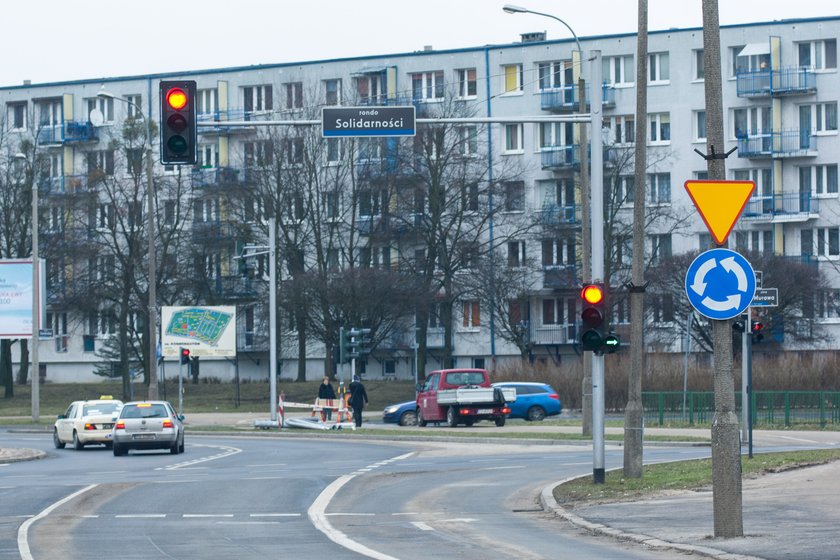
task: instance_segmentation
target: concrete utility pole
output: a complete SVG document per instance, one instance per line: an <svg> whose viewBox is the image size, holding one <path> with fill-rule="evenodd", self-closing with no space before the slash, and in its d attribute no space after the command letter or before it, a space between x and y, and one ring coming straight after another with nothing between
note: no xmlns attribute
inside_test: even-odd
<svg viewBox="0 0 840 560"><path fill-rule="evenodd" d="M589 143L586 125L580 124L579 138L580 142L580 197L581 205L582 280L584 284L590 283L592 279L591 254L591 228L590 201L591 191L589 181L589 160L587 147ZM592 352L583 352L582 407L582 435L592 436ZM579 111L585 111L586 96L585 91L585 80L581 77L578 82L580 105ZM580 55L582 60L583 55L581 51Z"/></svg>
<svg viewBox="0 0 840 560"><path fill-rule="evenodd" d="M643 475L643 408L641 399L642 385L642 374L644 370L644 296L646 283L644 274L645 252L645 201L646 189L647 89L648 45L647 20L648 0L638 0L638 26L636 92L636 120L634 166L634 202L632 240L632 264L630 294L631 324L630 357L631 361L628 382L628 401L625 410L624 447L624 477L640 479Z"/></svg>
<svg viewBox="0 0 840 560"><path fill-rule="evenodd" d="M714 526L714 537L733 538L743 536L742 493L741 462L738 419L735 412L734 375L733 369L731 320L713 320L714 375L715 413L711 432ZM707 167L709 180L725 180L725 155L722 100L720 36L718 8L718 0L702 0L705 77L705 96L707 131ZM721 157L713 157L716 152Z"/></svg>

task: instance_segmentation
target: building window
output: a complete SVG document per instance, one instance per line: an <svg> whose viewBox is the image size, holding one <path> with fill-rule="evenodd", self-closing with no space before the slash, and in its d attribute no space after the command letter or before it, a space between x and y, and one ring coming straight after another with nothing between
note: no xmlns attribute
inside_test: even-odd
<svg viewBox="0 0 840 560"><path fill-rule="evenodd" d="M771 121L771 111L769 107L755 107L749 108L733 109L733 138L746 138L749 136L759 136L765 132L770 132L772 128ZM800 108L805 107L809 106L800 106Z"/></svg>
<svg viewBox="0 0 840 560"><path fill-rule="evenodd" d="M367 74L369 75L359 76L354 79L359 102L362 104L377 104L384 103L385 99L385 94L383 81L381 74Z"/></svg>
<svg viewBox="0 0 840 560"><path fill-rule="evenodd" d="M798 43L798 66L803 67L813 68L817 70L837 69L837 43L836 39L829 39L817 41Z"/></svg>
<svg viewBox="0 0 840 560"><path fill-rule="evenodd" d="M115 221L115 210L113 204L107 203L101 203L96 207L95 214L96 229L109 230L113 228Z"/></svg>
<svg viewBox="0 0 840 560"><path fill-rule="evenodd" d="M524 210L524 200L525 196L524 191L524 181L511 181L504 183L504 210L510 212L519 212Z"/></svg>
<svg viewBox="0 0 840 560"><path fill-rule="evenodd" d="M647 175L648 181L649 202L652 204L667 204L671 202L671 190L670 173L655 173Z"/></svg>
<svg viewBox="0 0 840 560"><path fill-rule="evenodd" d="M651 252L651 265L657 265L662 263L664 259L669 259L672 255L672 251L671 234L654 234L656 235L649 235Z"/></svg>
<svg viewBox="0 0 840 560"><path fill-rule="evenodd" d="M304 138L285 138L283 141L283 147L286 164L297 165L303 164L304 159Z"/></svg>
<svg viewBox="0 0 840 560"><path fill-rule="evenodd" d="M219 155L218 144L202 144L198 146L197 155L197 165L202 168L217 168L219 165Z"/></svg>
<svg viewBox="0 0 840 560"><path fill-rule="evenodd" d="M303 107L303 86L302 82L285 83L286 96L285 107L288 110L295 109L299 109Z"/></svg>
<svg viewBox="0 0 840 560"><path fill-rule="evenodd" d="M830 164L828 165L804 166L799 168L799 177L800 181L799 188L799 193L811 193L815 195L838 195L838 164Z"/></svg>
<svg viewBox="0 0 840 560"><path fill-rule="evenodd" d="M744 46L734 47L729 51L734 58L733 65L733 77L738 75L738 73L763 71L769 69L770 63L769 45L766 42L762 44L753 44Z"/></svg>
<svg viewBox="0 0 840 560"><path fill-rule="evenodd" d="M96 110L100 111L102 115L104 123L112 123L114 120L114 98L101 98L97 97L87 99L87 115L89 119L90 113Z"/></svg>
<svg viewBox="0 0 840 560"><path fill-rule="evenodd" d="M840 256L840 228L834 227L830 228L818 228L811 230L802 230L801 237L801 254L806 255L815 255L825 257L833 257Z"/></svg>
<svg viewBox="0 0 840 560"><path fill-rule="evenodd" d="M8 104L7 114L7 119L10 125L9 128L12 130L25 130L27 126L27 113L26 111L27 105L24 101L23 103L12 103Z"/></svg>
<svg viewBox="0 0 840 560"><path fill-rule="evenodd" d="M670 142L670 113L656 113L649 116L650 142L651 144L657 143L664 144Z"/></svg>
<svg viewBox="0 0 840 560"><path fill-rule="evenodd" d="M476 68L469 68L467 69L460 69L456 70L456 73L458 85L458 98L462 99L475 98L477 95L477 89Z"/></svg>
<svg viewBox="0 0 840 560"><path fill-rule="evenodd" d="M573 70L571 61L553 61L551 62L538 63L538 88L540 91L562 89L568 86L573 87Z"/></svg>
<svg viewBox="0 0 840 560"><path fill-rule="evenodd" d="M480 327L480 302L476 300L471 300L469 301L464 301L462 305L463 313L462 327L469 329L476 329Z"/></svg>
<svg viewBox="0 0 840 560"><path fill-rule="evenodd" d="M139 177L143 171L144 161L144 150L141 148L130 148L126 147L126 170L129 175Z"/></svg>
<svg viewBox="0 0 840 560"><path fill-rule="evenodd" d="M163 224L171 226L175 224L176 212L176 200L164 200Z"/></svg>
<svg viewBox="0 0 840 560"><path fill-rule="evenodd" d="M571 123L539 123L539 147L541 150L559 147L564 147L573 145L574 139L574 125Z"/></svg>
<svg viewBox="0 0 840 560"><path fill-rule="evenodd" d="M85 153L86 157L87 171L88 175L93 175L100 173L110 177L114 175L114 150L99 150Z"/></svg>
<svg viewBox="0 0 840 560"><path fill-rule="evenodd" d="M324 80L325 98L325 105L329 106L340 105L341 101L341 79L330 79L328 80Z"/></svg>
<svg viewBox="0 0 840 560"><path fill-rule="evenodd" d="M634 203L635 189L635 177L630 175L626 175L622 176L616 177L615 182L614 199L617 204L621 205Z"/></svg>
<svg viewBox="0 0 840 560"><path fill-rule="evenodd" d="M378 160L381 158L382 144L379 138L359 138L357 141L357 146L358 154L357 159L360 161L367 161Z"/></svg>
<svg viewBox="0 0 840 560"><path fill-rule="evenodd" d="M465 212L477 212L479 208L479 188L478 183L467 183L461 187L461 210Z"/></svg>
<svg viewBox="0 0 840 560"><path fill-rule="evenodd" d="M604 81L614 86L630 86L634 84L635 78L634 58L632 55L624 56L604 57L602 60L602 68Z"/></svg>
<svg viewBox="0 0 840 560"><path fill-rule="evenodd" d="M523 64L512 64L502 66L502 90L503 94L510 94L521 93L523 90L523 85L524 81L523 76Z"/></svg>
<svg viewBox="0 0 840 560"><path fill-rule="evenodd" d="M541 180L537 182L538 190L540 194L540 199L544 210L553 210L557 208L563 208L569 211L566 217L569 219L573 218L575 202L575 186L573 179L553 179L551 180Z"/></svg>
<svg viewBox="0 0 840 560"><path fill-rule="evenodd" d="M609 117L608 121L611 132L610 136L615 145L632 145L635 141L635 117L632 115L625 115L623 116Z"/></svg>
<svg viewBox="0 0 840 560"><path fill-rule="evenodd" d="M273 140L261 140L263 141L248 142L244 143L243 147L244 155L244 166L247 168L270 166L273 164L274 148Z"/></svg>
<svg viewBox="0 0 840 560"><path fill-rule="evenodd" d="M444 95L444 71L435 71L433 72L428 72L411 74L412 90L412 98L416 101L439 101L443 99Z"/></svg>
<svg viewBox="0 0 840 560"><path fill-rule="evenodd" d="M339 162L344 157L344 144L340 138L326 138L326 161L331 164Z"/></svg>
<svg viewBox="0 0 840 560"><path fill-rule="evenodd" d="M199 223L216 222L218 219L218 200L212 199L199 199L193 201L193 221Z"/></svg>
<svg viewBox="0 0 840 560"><path fill-rule="evenodd" d="M478 152L478 130L476 125L466 125L457 128L459 141L460 144L459 149L462 156L475 156Z"/></svg>
<svg viewBox="0 0 840 560"><path fill-rule="evenodd" d="M213 279L219 277L219 256L216 254L208 254L206 255L196 255L194 260L195 264L195 272L198 278L209 279Z"/></svg>
<svg viewBox="0 0 840 560"><path fill-rule="evenodd" d="M244 109L246 121L251 116L255 114L267 112L273 110L273 91L271 85L263 85L261 86L249 86L243 88Z"/></svg>
<svg viewBox="0 0 840 560"><path fill-rule="evenodd" d="M669 83L670 79L669 70L669 54L665 52L663 53L654 53L649 55L649 83L652 85Z"/></svg>
<svg viewBox="0 0 840 560"><path fill-rule="evenodd" d="M386 211L389 207L389 194L385 187L380 189L364 189L359 191L359 215L363 217L376 216L380 216L384 208Z"/></svg>
<svg viewBox="0 0 840 560"><path fill-rule="evenodd" d="M813 131L814 134L836 133L838 130L838 106L836 101L832 102L820 103L809 105L800 105L799 109L800 117L800 131Z"/></svg>
<svg viewBox="0 0 840 560"><path fill-rule="evenodd" d="M673 322L675 317L674 310L673 294L654 294L652 297L652 315L653 323L657 324Z"/></svg>
<svg viewBox="0 0 840 560"><path fill-rule="evenodd" d="M576 315L575 308L576 303L574 299L549 298L541 299L541 326L563 326L572 323L570 319Z"/></svg>
<svg viewBox="0 0 840 560"><path fill-rule="evenodd" d="M340 192L335 190L331 191L326 191L324 199L324 214L327 221L333 221L339 218L340 212Z"/></svg>
<svg viewBox="0 0 840 560"><path fill-rule="evenodd" d="M701 142L702 141L706 141L707 137L706 124L706 110L700 111L694 111L694 121L695 125L694 129L695 135L695 141Z"/></svg>
<svg viewBox="0 0 840 560"><path fill-rule="evenodd" d="M505 153L524 153L523 132L523 124L519 123L520 124L506 124L504 129L505 131Z"/></svg>
<svg viewBox="0 0 840 560"><path fill-rule="evenodd" d="M218 91L215 87L210 89L203 89L197 91L196 107L197 113L205 118L212 120L216 119L218 107Z"/></svg>
<svg viewBox="0 0 840 560"><path fill-rule="evenodd" d="M705 79L705 68L704 53L704 49L693 49L694 57L694 80L700 81Z"/></svg>
<svg viewBox="0 0 840 560"><path fill-rule="evenodd" d="M508 255L507 262L509 267L515 268L524 266L526 257L526 245L525 241L511 241L507 243Z"/></svg>
<svg viewBox="0 0 840 560"><path fill-rule="evenodd" d="M94 312L89 315L89 334L93 336L108 336L116 332L116 314L112 311L97 311L99 312Z"/></svg>
<svg viewBox="0 0 840 560"><path fill-rule="evenodd" d="M544 268L557 267L570 265L574 265L576 261L576 242L574 238L568 238L566 239L543 239L541 243L541 263Z"/></svg>

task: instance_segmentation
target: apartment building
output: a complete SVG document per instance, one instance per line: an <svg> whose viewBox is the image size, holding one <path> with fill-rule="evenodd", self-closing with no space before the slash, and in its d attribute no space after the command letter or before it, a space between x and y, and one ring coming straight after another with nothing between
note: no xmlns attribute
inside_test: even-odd
<svg viewBox="0 0 840 560"><path fill-rule="evenodd" d="M526 34L520 43L186 72L1 87L0 100L5 107L4 154L29 153L40 195L40 232L47 263L48 325L56 337L39 342L43 375L49 380L84 380L113 366L121 322L137 335L127 344L142 349L145 266L134 245L144 236L145 186L142 162L146 122L158 119L158 84L161 79L195 79L201 121L198 163L194 168L155 165L160 305L237 305L237 359L202 362L202 376L263 378L268 375L267 257L239 260L243 245L266 242L265 176L274 174L277 186L311 173L332 185L317 203L323 224L352 222L357 251L348 257L345 240L322 251L284 251L305 238L292 240L293 226L280 233L280 282L291 280L295 264L337 270L352 266L402 270L401 263L421 262L428 250L415 227L430 213L428 195L411 195L408 227L395 227L400 191L419 191L400 164L413 149L415 159L427 136L403 140L328 140L292 127L262 127L263 120L319 119L321 106L414 104L418 118L451 116L510 117L515 122L462 124L446 132L456 137L459 170L474 178L459 184L460 211L484 216L461 226L478 230L493 269L527 269L527 296L489 303L486 291L461 289L446 315L432 299L419 320L412 315L397 323L359 368L370 378L414 377L418 332L423 331L426 370L442 365L448 333L456 365L482 367L520 356L560 361L577 359L580 270L580 128L572 122L530 122L526 117L570 114L580 109L576 80L590 77L589 52L601 51L606 199L615 223L606 248L617 293L627 277L629 237L620 230L629 223L633 188L632 147L638 140L635 123L636 37L629 34L581 38L583 57L572 40L547 40L544 34ZM820 328L833 340L839 335L840 233L837 45L840 16L725 26L721 30L724 111L728 178L755 181L757 189L728 242L733 249L788 257L825 276L828 285L802 304L798 329ZM651 266L676 255L709 247L711 239L682 187L685 180L705 178L705 162L694 150L706 151L702 29L671 29L649 33L646 201L652 218L646 235ZM335 335L310 334L298 345L299 316L281 313L280 377L296 377L302 355L309 379L323 375L327 346L335 345ZM650 350L677 351L682 348L678 293L649 292ZM273 194L291 222L302 220L309 202ZM611 323L626 343L629 337L627 304L616 298ZM100 288L131 267L135 287L120 294ZM778 343L803 348L786 327L773 333ZM8 168L23 173L19 158L7 157ZM472 265L465 260L455 277L467 276ZM120 99L97 96L103 88Z"/></svg>

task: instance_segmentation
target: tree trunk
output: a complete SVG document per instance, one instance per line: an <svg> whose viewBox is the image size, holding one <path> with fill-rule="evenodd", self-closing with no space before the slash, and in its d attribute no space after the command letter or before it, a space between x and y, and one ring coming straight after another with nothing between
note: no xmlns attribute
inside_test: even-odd
<svg viewBox="0 0 840 560"><path fill-rule="evenodd" d="M29 348L29 341L22 339L19 340L21 351L17 380L18 385L26 385L28 381L30 365Z"/></svg>
<svg viewBox="0 0 840 560"><path fill-rule="evenodd" d="M306 319L305 314L296 312L295 317L295 322L298 333L298 355L297 376L296 381L301 382L306 382L306 348L307 344L306 331Z"/></svg>
<svg viewBox="0 0 840 560"><path fill-rule="evenodd" d="M2 382L5 391L4 396L6 398L12 398L14 395L14 388L11 358L11 341L6 339L0 341L0 382Z"/></svg>

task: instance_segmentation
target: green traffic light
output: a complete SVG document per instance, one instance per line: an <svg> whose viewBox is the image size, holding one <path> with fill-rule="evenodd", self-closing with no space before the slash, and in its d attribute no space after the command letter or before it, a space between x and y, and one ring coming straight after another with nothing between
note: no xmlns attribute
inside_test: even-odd
<svg viewBox="0 0 840 560"><path fill-rule="evenodd" d="M167 146L171 152L178 154L183 154L187 151L188 145L186 140L183 136L175 135L168 139Z"/></svg>
<svg viewBox="0 0 840 560"><path fill-rule="evenodd" d="M600 333L595 330L588 330L581 335L581 344L584 351L599 351L603 345L604 341Z"/></svg>

